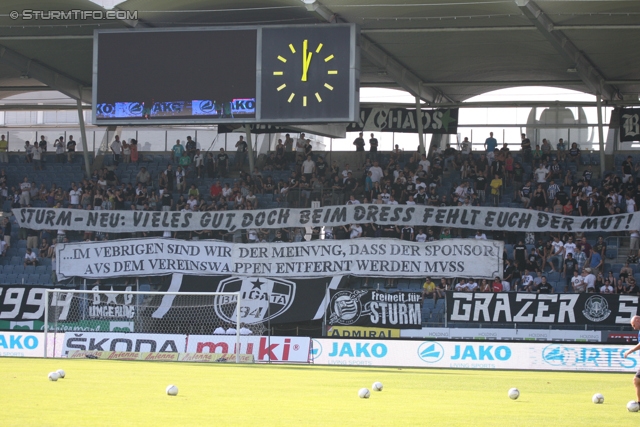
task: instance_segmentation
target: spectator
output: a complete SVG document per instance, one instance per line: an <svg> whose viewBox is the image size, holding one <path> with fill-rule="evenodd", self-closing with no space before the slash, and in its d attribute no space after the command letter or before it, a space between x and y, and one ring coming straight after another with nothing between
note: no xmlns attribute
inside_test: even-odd
<svg viewBox="0 0 640 427"><path fill-rule="evenodd" d="M579 148L578 147L577 143L573 142L569 151L569 156L568 161L573 163L578 164L580 159L581 153Z"/></svg>
<svg viewBox="0 0 640 427"><path fill-rule="evenodd" d="M140 161L140 156L138 150L137 140L135 139L131 139L129 145L131 162L138 164Z"/></svg>
<svg viewBox="0 0 640 427"><path fill-rule="evenodd" d="M595 251L592 251L589 263L590 268L595 272L602 272L602 268L604 263L603 259L599 253Z"/></svg>
<svg viewBox="0 0 640 427"><path fill-rule="evenodd" d="M358 137L353 141L353 145L357 146L356 147L356 151L365 151L365 142L363 138L363 132L360 132Z"/></svg>
<svg viewBox="0 0 640 427"><path fill-rule="evenodd" d="M202 178L203 174L204 166L204 161L205 159L203 155L198 148L197 148L193 157L193 162L196 172L196 173L198 179Z"/></svg>
<svg viewBox="0 0 640 427"><path fill-rule="evenodd" d="M125 164L132 162L131 161L131 153L130 144L125 140L122 141L122 159Z"/></svg>
<svg viewBox="0 0 640 427"><path fill-rule="evenodd" d="M435 283L428 277L427 277L423 285L422 290L422 297L423 301L426 299L431 297L434 301L436 301L438 296Z"/></svg>
<svg viewBox="0 0 640 427"><path fill-rule="evenodd" d="M499 277L496 276L494 280L491 285L491 288L494 293L496 293L503 292L504 288L503 287L502 282Z"/></svg>
<svg viewBox="0 0 640 427"><path fill-rule="evenodd" d="M614 288L611 283L610 278L609 280L608 278L604 280L604 285L600 288L599 292L603 294L613 294L614 292Z"/></svg>
<svg viewBox="0 0 640 427"><path fill-rule="evenodd" d="M587 267L583 270L582 277L583 277L582 281L586 289L586 292L595 292L595 288L596 276L592 273L592 269Z"/></svg>
<svg viewBox="0 0 640 427"><path fill-rule="evenodd" d="M372 158L372 160L376 160L379 143L377 137L376 139L373 133L371 133L369 142L370 144L370 151Z"/></svg>
<svg viewBox="0 0 640 427"><path fill-rule="evenodd" d="M32 250L31 248L27 248L24 258L24 266L37 266L37 259L36 255Z"/></svg>
<svg viewBox="0 0 640 427"><path fill-rule="evenodd" d="M217 156L217 168L219 172L220 177L225 178L228 176L229 158L227 154L224 149L225 148L220 148L220 152Z"/></svg>
<svg viewBox="0 0 640 427"><path fill-rule="evenodd" d="M54 146L56 150L56 163L64 163L64 159L65 147L64 141L62 136L54 141Z"/></svg>
<svg viewBox="0 0 640 427"><path fill-rule="evenodd" d="M113 160L115 165L117 166L120 162L122 151L122 145L120 141L120 136L116 135L114 140L111 144L110 148L113 153Z"/></svg>
<svg viewBox="0 0 640 427"><path fill-rule="evenodd" d="M551 266L551 271L554 272L561 270L564 259L564 244L557 235L553 237L552 248L553 246L553 251L551 255L546 262ZM553 263L557 263L557 269L555 264Z"/></svg>
<svg viewBox="0 0 640 427"><path fill-rule="evenodd" d="M179 162L179 161L182 157L185 151L183 146L181 145L181 141L178 139L175 144L172 148L172 160L175 162Z"/></svg>
<svg viewBox="0 0 640 427"><path fill-rule="evenodd" d="M151 183L151 176L150 174L145 167L141 167L141 169L140 170L136 176L136 182L139 183L143 184L145 186L149 186Z"/></svg>
<svg viewBox="0 0 640 427"><path fill-rule="evenodd" d="M563 138L560 138L559 141L556 146L557 151L558 155L558 159L561 161L565 161L566 150L566 146L563 140Z"/></svg>
<svg viewBox="0 0 640 427"><path fill-rule="evenodd" d="M498 174L495 174L493 179L490 184L492 197L493 201L493 205L497 207L499 203L500 197L501 188L503 184L502 180Z"/></svg>
<svg viewBox="0 0 640 427"><path fill-rule="evenodd" d="M66 145L67 151L67 161L68 163L72 163L75 155L76 147L76 143L71 134L68 141Z"/></svg>
<svg viewBox="0 0 640 427"><path fill-rule="evenodd" d="M1 134L3 135L0 135L0 162L3 163L8 163L8 142L5 138L5 134Z"/></svg>
<svg viewBox="0 0 640 427"><path fill-rule="evenodd" d="M541 281L537 288L537 293L542 294L547 294L554 293L554 289L553 288L549 282L547 282L547 278L546 276L542 276Z"/></svg>
<svg viewBox="0 0 640 427"><path fill-rule="evenodd" d="M179 191L185 192L186 190L186 176L185 172L182 168L182 166L178 166L177 171L176 169L175 175L176 189ZM183 159L184 157L189 158L187 157L185 152L185 154L183 155Z"/></svg>
<svg viewBox="0 0 640 427"><path fill-rule="evenodd" d="M530 292L534 290L534 286L535 286L534 280L530 273L529 269L525 269L523 276L522 274L521 283L521 290L526 292Z"/></svg>
<svg viewBox="0 0 640 427"><path fill-rule="evenodd" d="M197 144L195 140L193 140L191 136L187 136L185 145L185 149L188 155L192 160L194 156L195 156L197 148Z"/></svg>
<svg viewBox="0 0 640 427"><path fill-rule="evenodd" d="M235 163L236 167L239 171L243 170L248 148L247 142L244 139L241 135L235 145L236 149L236 154Z"/></svg>

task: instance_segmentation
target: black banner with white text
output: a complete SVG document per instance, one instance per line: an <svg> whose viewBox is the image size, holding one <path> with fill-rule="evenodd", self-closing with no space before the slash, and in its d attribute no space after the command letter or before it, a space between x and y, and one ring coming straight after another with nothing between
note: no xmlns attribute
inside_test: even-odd
<svg viewBox="0 0 640 427"><path fill-rule="evenodd" d="M631 141L640 141L640 108L624 108L620 110L620 141L626 142Z"/></svg>
<svg viewBox="0 0 640 427"><path fill-rule="evenodd" d="M332 326L357 326L399 329L418 329L422 328L421 311L421 294L417 292L402 292L388 293L375 290L337 290L331 292L331 298L327 313L328 323Z"/></svg>
<svg viewBox="0 0 640 427"><path fill-rule="evenodd" d="M448 321L459 323L489 324L493 323L555 325L571 324L586 325L608 325L613 326L628 325L632 316L640 314L639 307L639 297L630 295L604 294L585 293L575 294L543 294L515 292L487 293L447 292L446 299Z"/></svg>
<svg viewBox="0 0 640 427"><path fill-rule="evenodd" d="M347 132L362 131L373 131L407 133L418 133L418 127L416 117L416 108L411 108L366 107L360 109L360 122L352 123L347 127ZM451 108L449 109L425 109L421 110L422 120L421 119L423 133L430 134L457 134L458 115L459 108Z"/></svg>

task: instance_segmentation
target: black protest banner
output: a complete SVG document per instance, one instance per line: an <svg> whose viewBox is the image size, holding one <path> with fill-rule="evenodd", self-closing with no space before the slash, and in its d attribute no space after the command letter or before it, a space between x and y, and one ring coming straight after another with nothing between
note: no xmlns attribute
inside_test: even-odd
<svg viewBox="0 0 640 427"><path fill-rule="evenodd" d="M181 292L179 296L155 296L139 309L138 319L143 320L143 325L136 324L136 331L142 332L141 328L151 331L161 325L180 325L180 333L210 333L218 326L225 324L235 325L237 316L236 307L236 299L228 296L206 296L200 295L188 296L194 292L240 292L240 322L247 325L266 324L279 324L313 320L322 317L326 303L327 289L335 289L343 281L343 277L290 280L260 276L239 278L231 276L217 277L209 277L186 275L176 281L176 275L170 286L163 286L161 291Z"/></svg>
<svg viewBox="0 0 640 427"><path fill-rule="evenodd" d="M440 226L472 229L493 230L498 228L505 231L560 232L590 231L607 232L626 231L640 229L640 212L596 217L582 217L559 215L527 209L460 206L452 207L435 207L420 205L368 205L331 206L309 209L280 208L246 211L198 212L120 211L91 211L75 209L23 208L12 210L20 227L38 230L47 229L123 233L165 231L225 230L230 231L241 229L329 226L333 227L357 223L393 224L399 226Z"/></svg>
<svg viewBox="0 0 640 427"><path fill-rule="evenodd" d="M417 292L405 292L389 293L372 290L338 290L331 292L331 298L327 312L330 326L354 326L377 327L397 329L421 329L421 294Z"/></svg>
<svg viewBox="0 0 640 427"><path fill-rule="evenodd" d="M17 322L21 322L42 321L44 317L45 303L46 305L45 294L46 289L51 287L22 285L0 285L0 321Z"/></svg>
<svg viewBox="0 0 640 427"><path fill-rule="evenodd" d="M639 313L639 296L626 295L584 293L578 294L545 294L514 292L488 293L447 292L446 298L447 314L448 321L458 323L511 324L566 325L572 324L587 325L629 325L630 318Z"/></svg>
<svg viewBox="0 0 640 427"><path fill-rule="evenodd" d="M624 142L631 141L640 141L640 108L624 108L620 110L620 140Z"/></svg>
<svg viewBox="0 0 640 427"><path fill-rule="evenodd" d="M360 121L355 123L351 123L347 129L348 132L361 131L373 131L407 133L418 133L418 127L415 108L395 108L377 107L375 108L361 108L360 113ZM457 134L458 112L458 108L451 108L449 109L421 109L422 120L421 120L423 133L436 134Z"/></svg>

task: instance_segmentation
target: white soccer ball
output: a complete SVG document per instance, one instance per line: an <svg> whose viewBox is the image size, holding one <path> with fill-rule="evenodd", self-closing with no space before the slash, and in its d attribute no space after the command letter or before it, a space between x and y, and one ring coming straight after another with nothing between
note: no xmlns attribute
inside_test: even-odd
<svg viewBox="0 0 640 427"><path fill-rule="evenodd" d="M370 393L369 389L365 388L363 388L359 390L358 395L360 398L367 399L370 397Z"/></svg>
<svg viewBox="0 0 640 427"><path fill-rule="evenodd" d="M600 404L604 403L604 397L601 393L597 393L592 396L592 402L595 404Z"/></svg>
<svg viewBox="0 0 640 427"><path fill-rule="evenodd" d="M374 391L382 391L383 387L383 384L380 382L374 382L372 385L373 392Z"/></svg>
<svg viewBox="0 0 640 427"><path fill-rule="evenodd" d="M626 406L628 411L631 412L638 412L640 408L640 406L638 402L636 401L629 401Z"/></svg>
<svg viewBox="0 0 640 427"><path fill-rule="evenodd" d="M166 394L170 396L176 396L178 393L178 387L174 385L168 385L166 389Z"/></svg>
<svg viewBox="0 0 640 427"><path fill-rule="evenodd" d="M66 374L64 370L60 369L55 372L59 375L60 378L65 378Z"/></svg>
<svg viewBox="0 0 640 427"><path fill-rule="evenodd" d="M516 388L511 388L508 392L508 397L513 400L514 400L518 399L519 395L520 394L518 389Z"/></svg>
<svg viewBox="0 0 640 427"><path fill-rule="evenodd" d="M60 375L56 372L50 372L48 375L48 379L51 381L57 381L60 377Z"/></svg>

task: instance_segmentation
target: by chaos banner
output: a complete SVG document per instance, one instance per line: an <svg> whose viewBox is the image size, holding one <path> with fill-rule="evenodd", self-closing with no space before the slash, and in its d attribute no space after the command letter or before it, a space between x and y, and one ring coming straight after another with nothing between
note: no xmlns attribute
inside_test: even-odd
<svg viewBox="0 0 640 427"><path fill-rule="evenodd" d="M357 223L391 224L396 225L450 227L487 230L500 229L506 231L556 232L597 231L614 232L640 229L640 212L596 217L574 217L518 208L468 207L439 207L408 205L371 205L330 206L310 209L279 208L248 211L200 212L116 211L90 211L77 209L22 208L12 210L20 227L38 230L47 229L103 232L108 233L130 233L134 232L220 230L234 231L238 229L330 226L339 226Z"/></svg>
<svg viewBox="0 0 640 427"><path fill-rule="evenodd" d="M553 325L573 324L586 325L609 325L613 326L628 325L632 317L640 313L638 309L640 297L628 295L605 295L589 293L575 294L545 294L523 293L483 293L447 292L447 317L449 322L463 323L467 322L488 324L493 323L519 323Z"/></svg>
<svg viewBox="0 0 640 427"><path fill-rule="evenodd" d="M329 325L342 326L357 326L402 329L418 329L422 328L421 311L421 294L417 292L405 292L389 293L372 290L337 290L331 292L331 300L327 312L327 316L329 320Z"/></svg>
<svg viewBox="0 0 640 427"><path fill-rule="evenodd" d="M640 141L640 108L624 108L620 110L620 141Z"/></svg>
<svg viewBox="0 0 640 427"><path fill-rule="evenodd" d="M391 108L379 107L377 108L360 108L360 121L355 123L351 123L347 129L348 132L361 131L374 131L408 133L418 133L418 122L416 119L416 108ZM450 109L421 110L422 120L421 119L423 133L438 134L457 134L458 112L458 108L452 108Z"/></svg>
<svg viewBox="0 0 640 427"><path fill-rule="evenodd" d="M59 278L81 277L97 279L112 277L163 275L177 273L210 276L230 275L242 277L312 278L342 275L389 277L421 277L428 274L433 277L472 275L479 278L492 278L502 273L503 242L488 240L464 239L451 239L422 243L382 238L363 238L355 240L321 240L297 243L277 243L237 244L213 240L189 241L159 238L145 239L129 239L113 241L60 244L56 245L56 264Z"/></svg>

